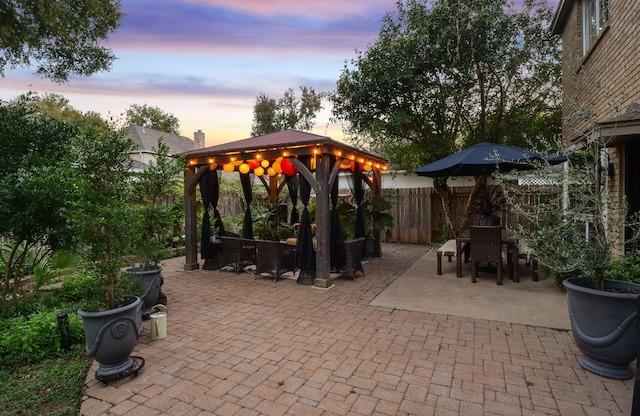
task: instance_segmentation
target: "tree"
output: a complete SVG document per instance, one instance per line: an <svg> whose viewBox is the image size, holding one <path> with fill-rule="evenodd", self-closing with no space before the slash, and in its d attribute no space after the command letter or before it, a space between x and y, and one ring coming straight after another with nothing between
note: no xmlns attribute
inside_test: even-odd
<svg viewBox="0 0 640 416"><path fill-rule="evenodd" d="M293 88L286 90L283 96L277 100L262 93L257 97L254 109L254 116L251 134L253 136L257 136L284 130L289 129L296 129L304 131L310 131L315 124L314 120L317 114L322 108L321 102L324 95L323 93L316 93L314 89L306 86L300 86L301 94L300 98L296 97Z"/></svg>
<svg viewBox="0 0 640 416"><path fill-rule="evenodd" d="M36 63L36 74L59 83L67 82L70 74L86 76L109 69L115 57L110 50L101 45L103 40L107 39L109 33L115 31L122 16L120 0L96 0L79 2L72 0L51 1L47 0L5 0L0 11L0 73L4 78L6 68L27 67L32 66L32 61Z"/></svg>
<svg viewBox="0 0 640 416"><path fill-rule="evenodd" d="M132 160L128 154L134 147L133 142L125 137L122 131L117 131L113 128L106 129L88 125L81 127L73 137L72 145L68 152L69 177L74 185L73 192L68 196L69 204L64 211L66 218L70 221L78 248L83 250L89 267L99 279L107 310L118 306L126 286L121 269L125 264L126 257L130 254L132 239L137 231L133 225L135 220L134 195L132 191Z"/></svg>
<svg viewBox="0 0 640 416"><path fill-rule="evenodd" d="M35 250L45 253L53 249L68 248L70 244L70 233L63 211L67 204L66 196L71 192L72 184L66 175L65 158L71 139L77 129L76 124L66 120L40 115L34 112L30 95L25 95L10 103L0 103L0 219L0 235L4 244L0 251L0 262L3 266L3 278L0 284L0 310L10 294L14 301L25 269L28 251Z"/></svg>
<svg viewBox="0 0 640 416"><path fill-rule="evenodd" d="M178 118L171 113L164 112L163 110L158 107L153 107L146 105L132 104L126 113L126 122L130 125L132 124L150 128L171 134L180 135Z"/></svg>
<svg viewBox="0 0 640 416"><path fill-rule="evenodd" d="M378 38L373 45L346 64L337 83L337 90L330 96L336 120L347 122L346 134L354 144L368 147L388 156L395 169L412 171L416 168L446 156L463 147L482 141L519 145L540 136L550 137L559 132L561 121L559 81L560 71L558 40L547 30L554 13L542 0L527 0L518 8L506 0L408 0L398 3L398 11L385 16ZM445 179L434 181L435 190L441 195L447 221L453 233L461 226L452 222L449 190ZM476 189L480 189L483 182L478 180Z"/></svg>
<svg viewBox="0 0 640 416"><path fill-rule="evenodd" d="M105 120L101 118L100 114L90 111L83 113L71 106L69 100L59 94L47 93L40 95L32 92L28 92L12 101L14 103L28 97L27 104L31 112L40 116L54 118L69 121L75 121L86 124L92 124L99 126L107 127Z"/></svg>

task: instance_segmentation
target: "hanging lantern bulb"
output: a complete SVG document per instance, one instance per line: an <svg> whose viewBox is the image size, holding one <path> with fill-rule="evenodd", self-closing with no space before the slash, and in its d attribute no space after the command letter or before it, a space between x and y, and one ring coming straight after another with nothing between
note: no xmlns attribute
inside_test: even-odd
<svg viewBox="0 0 640 416"><path fill-rule="evenodd" d="M250 167L248 164L244 163L242 163L239 167L239 169L240 173L245 174L249 173L250 169Z"/></svg>
<svg viewBox="0 0 640 416"><path fill-rule="evenodd" d="M223 170L228 173L229 173L234 171L234 167L232 163L226 163L225 165L224 163Z"/></svg>
<svg viewBox="0 0 640 416"><path fill-rule="evenodd" d="M275 171L275 172L279 174L284 172L283 171L280 162L277 161L273 163L272 167Z"/></svg>
<svg viewBox="0 0 640 416"><path fill-rule="evenodd" d="M294 175L294 168L292 164L287 159L283 159L280 165L282 170L285 175L290 176Z"/></svg>
<svg viewBox="0 0 640 416"><path fill-rule="evenodd" d="M265 169L269 167L269 160L265 159L260 162L261 166L261 167L265 168Z"/></svg>
<svg viewBox="0 0 640 416"><path fill-rule="evenodd" d="M270 176L275 176L277 173L273 167L269 167L267 170L267 174Z"/></svg>
<svg viewBox="0 0 640 416"><path fill-rule="evenodd" d="M365 171L370 171L372 170L372 166L368 164L364 164L363 167Z"/></svg>
<svg viewBox="0 0 640 416"><path fill-rule="evenodd" d="M257 176L262 176L264 173L264 168L263 168L260 166L254 169L254 174Z"/></svg>

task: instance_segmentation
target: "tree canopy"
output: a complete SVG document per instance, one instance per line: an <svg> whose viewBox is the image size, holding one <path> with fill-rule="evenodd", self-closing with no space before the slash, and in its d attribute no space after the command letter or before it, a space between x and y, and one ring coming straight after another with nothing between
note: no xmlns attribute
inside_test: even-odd
<svg viewBox="0 0 640 416"><path fill-rule="evenodd" d="M317 114L322 108L321 102L324 95L323 93L316 93L314 89L306 86L300 86L301 96L297 98L293 87L286 90L283 97L276 99L262 93L257 97L254 107L254 114L251 135L257 136L289 129L295 129L305 131L310 131L315 124L315 118Z"/></svg>
<svg viewBox="0 0 640 416"><path fill-rule="evenodd" d="M16 300L16 292L21 277L19 273L26 259L27 252L33 248L46 246L53 249L66 248L70 245L70 235L67 222L61 211L69 204L66 197L71 191L72 186L68 179L65 158L72 141L71 137L77 132L76 124L67 120L37 114L30 103L30 95L24 95L10 103L0 102L0 219L0 236L3 240L3 246L0 250L0 262L3 275L0 285L0 310L9 294Z"/></svg>
<svg viewBox="0 0 640 416"><path fill-rule="evenodd" d="M481 141L517 145L525 145L542 137L548 138L559 134L561 126L560 86L560 57L559 40L548 30L554 11L542 0L525 0L517 6L509 0L405 0L397 2L397 11L386 15L376 41L365 51L346 63L337 83L337 90L330 95L334 118L346 124L346 135L355 145L366 146L388 156L394 169L411 171ZM457 227L451 222L449 192L445 180L434 181L435 190L442 196L446 217L452 232Z"/></svg>
<svg viewBox="0 0 640 416"><path fill-rule="evenodd" d="M36 67L36 74L59 83L67 82L71 74L87 76L97 72L109 70L115 57L102 43L118 26L122 16L120 0L92 0L88 1L62 0L5 0L0 10L0 75L4 76L7 69L18 67L29 67L35 63Z"/></svg>
<svg viewBox="0 0 640 416"><path fill-rule="evenodd" d="M158 107L153 107L146 104L142 105L136 104L132 104L126 113L126 120L128 124L132 124L150 128L172 134L180 135L180 124L178 118L173 114L164 111Z"/></svg>
<svg viewBox="0 0 640 416"><path fill-rule="evenodd" d="M387 155L396 169L413 169L453 153L457 148L483 141L521 145L533 137L558 133L560 128L559 41L547 30L554 13L542 0L526 0L519 7L507 0L408 0L398 2L397 12L386 14L378 38L373 45L346 64L337 83L337 90L331 95L334 117L348 123L348 135L359 144L365 144Z"/></svg>

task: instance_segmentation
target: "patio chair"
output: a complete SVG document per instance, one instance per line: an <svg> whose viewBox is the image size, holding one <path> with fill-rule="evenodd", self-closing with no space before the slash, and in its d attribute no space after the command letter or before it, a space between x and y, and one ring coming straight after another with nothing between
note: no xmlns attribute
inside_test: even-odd
<svg viewBox="0 0 640 416"><path fill-rule="evenodd" d="M222 262L223 266L231 265L236 273L238 273L246 266L256 263L256 240L235 237L221 236L220 238L222 242Z"/></svg>
<svg viewBox="0 0 640 416"><path fill-rule="evenodd" d="M365 242L365 238L359 238L345 241L346 264L341 269L341 277L349 277L356 281L356 276L358 272L361 272L363 276L365 275L361 260L363 247Z"/></svg>
<svg viewBox="0 0 640 416"><path fill-rule="evenodd" d="M295 247L289 244L276 241L260 240L256 240L256 278L265 273L273 276L274 282L284 273L291 271L295 271Z"/></svg>
<svg viewBox="0 0 640 416"><path fill-rule="evenodd" d="M478 273L478 264L496 265L497 270L497 284L502 286L502 279L503 275L502 266L502 251L501 230L501 226L470 226L470 249L472 282L476 284Z"/></svg>

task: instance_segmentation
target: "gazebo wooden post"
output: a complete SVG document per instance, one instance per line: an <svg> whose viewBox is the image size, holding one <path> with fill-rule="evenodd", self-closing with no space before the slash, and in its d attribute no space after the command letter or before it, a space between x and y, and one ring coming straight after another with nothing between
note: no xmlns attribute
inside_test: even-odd
<svg viewBox="0 0 640 416"><path fill-rule="evenodd" d="M185 222L185 259L184 270L195 270L199 268L197 253L197 237L196 200L196 184L197 179L194 166L189 166L184 172L184 200Z"/></svg>
<svg viewBox="0 0 640 416"><path fill-rule="evenodd" d="M317 241L316 264L316 277L313 284L317 287L327 288L331 286L330 272L330 218L329 199L330 189L329 182L331 167L331 159L329 154L323 154L318 157L316 168L316 179L318 184L318 188L316 196L316 237Z"/></svg>
<svg viewBox="0 0 640 416"><path fill-rule="evenodd" d="M371 187L372 193L374 197L381 195L382 184L381 181L381 170L376 168L372 169L372 176ZM382 257L381 244L381 231L376 231L373 236L374 238L374 249L372 255L374 257Z"/></svg>

